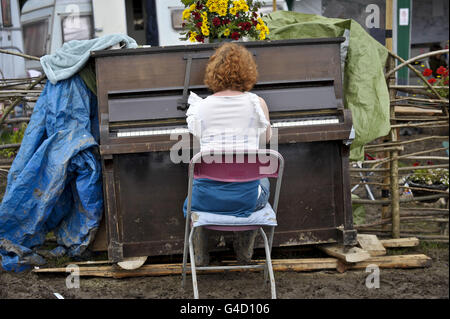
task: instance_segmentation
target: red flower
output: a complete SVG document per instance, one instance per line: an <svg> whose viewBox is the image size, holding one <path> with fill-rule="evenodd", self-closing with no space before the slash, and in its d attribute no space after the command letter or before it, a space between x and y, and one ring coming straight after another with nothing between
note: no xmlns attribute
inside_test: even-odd
<svg viewBox="0 0 450 319"><path fill-rule="evenodd" d="M415 162L413 165L414 167L419 166L420 163L419 162Z"/></svg>
<svg viewBox="0 0 450 319"><path fill-rule="evenodd" d="M442 66L441 66L437 69L436 73L440 75L444 75L447 71L448 72L447 68L446 68Z"/></svg>
<svg viewBox="0 0 450 319"><path fill-rule="evenodd" d="M222 22L223 26L224 25L231 23L231 20L229 19L224 19Z"/></svg>
<svg viewBox="0 0 450 319"><path fill-rule="evenodd" d="M196 27L201 28L202 24L202 22L197 22L196 25Z"/></svg>
<svg viewBox="0 0 450 319"><path fill-rule="evenodd" d="M447 80L443 82L444 85L448 85L449 84L449 80Z"/></svg>
<svg viewBox="0 0 450 319"><path fill-rule="evenodd" d="M433 73L431 69L426 68L423 72L423 75L426 77L430 76Z"/></svg>
<svg viewBox="0 0 450 319"><path fill-rule="evenodd" d="M200 13L199 13L195 11L193 11L192 14L193 15L195 20L200 20L201 18L201 17Z"/></svg>
<svg viewBox="0 0 450 319"><path fill-rule="evenodd" d="M428 81L428 83L432 84L436 83L436 79L434 78L430 78Z"/></svg>
<svg viewBox="0 0 450 319"><path fill-rule="evenodd" d="M238 40L240 38L240 34L238 32L234 32L231 34L231 38L234 40Z"/></svg>
<svg viewBox="0 0 450 319"><path fill-rule="evenodd" d="M204 36L202 35L198 35L195 37L197 41L198 42L204 43Z"/></svg>
<svg viewBox="0 0 450 319"><path fill-rule="evenodd" d="M214 26L219 26L221 25L221 21L220 18L216 17L212 20Z"/></svg>
<svg viewBox="0 0 450 319"><path fill-rule="evenodd" d="M198 10L202 10L203 6L199 1L196 5L196 9Z"/></svg>

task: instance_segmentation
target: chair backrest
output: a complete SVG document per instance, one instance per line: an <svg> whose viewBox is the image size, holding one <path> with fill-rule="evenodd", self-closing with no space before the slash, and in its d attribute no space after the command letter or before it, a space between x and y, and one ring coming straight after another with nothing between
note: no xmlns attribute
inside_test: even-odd
<svg viewBox="0 0 450 319"><path fill-rule="evenodd" d="M206 178L213 180L227 182L245 182L269 177L278 178L284 164L284 159L278 152L271 150L259 150L251 152L236 152L226 151L210 153L211 152L204 152L196 154L192 159L190 165L190 169L193 170L193 179Z"/></svg>

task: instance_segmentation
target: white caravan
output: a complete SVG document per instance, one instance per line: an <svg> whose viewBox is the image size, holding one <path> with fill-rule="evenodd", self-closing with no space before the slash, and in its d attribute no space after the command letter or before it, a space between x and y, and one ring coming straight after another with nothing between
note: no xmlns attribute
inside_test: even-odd
<svg viewBox="0 0 450 319"><path fill-rule="evenodd" d="M20 21L20 17L19 0L2 0L0 3L0 49L21 53L24 51L23 46L22 31ZM3 79L22 78L26 76L24 59L20 57L0 53L0 80Z"/></svg>

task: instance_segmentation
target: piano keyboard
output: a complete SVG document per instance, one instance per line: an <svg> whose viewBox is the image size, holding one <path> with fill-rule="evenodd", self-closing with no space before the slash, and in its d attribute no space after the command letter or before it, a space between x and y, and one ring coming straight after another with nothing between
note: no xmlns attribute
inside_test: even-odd
<svg viewBox="0 0 450 319"><path fill-rule="evenodd" d="M178 128L150 129L127 131L120 131L117 133L117 137L127 137L148 136L161 135L180 134L184 134L189 132L187 128L183 127L184 128ZM339 123L339 118L325 118L323 119L311 119L290 121L276 122L272 124L272 128L283 128L287 127L308 126L314 125L335 124Z"/></svg>

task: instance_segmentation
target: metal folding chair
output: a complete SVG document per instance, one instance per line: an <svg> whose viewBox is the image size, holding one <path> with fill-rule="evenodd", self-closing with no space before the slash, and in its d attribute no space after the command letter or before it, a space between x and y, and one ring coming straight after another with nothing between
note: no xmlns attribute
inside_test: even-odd
<svg viewBox="0 0 450 319"><path fill-rule="evenodd" d="M199 178L207 178L213 180L227 182L243 182L252 181L268 177L277 179L272 209L276 215L284 165L284 159L278 152L271 150L260 150L252 152L232 152L224 151L219 154L212 155L208 152L199 153L194 156L190 162L189 167L189 175L188 198L185 231L184 252L183 256L182 277L182 286L185 287L186 273L188 268L190 268L192 277L194 296L195 300L199 298L196 271L208 269L214 270L249 269L259 268L264 269L264 278L266 283L269 275L271 290L271 297L276 300L276 290L271 258L271 251L275 226L269 226L269 236L267 236L262 227L267 225L244 224L237 226L232 226L220 224L197 226L219 231L245 231L258 229L263 239L266 257L266 261L264 265L209 266L200 267L196 267L193 244L193 235L196 227L191 220L191 207L193 180ZM190 259L190 267L187 266L187 258L188 248ZM196 214L201 214L201 212L196 212Z"/></svg>

